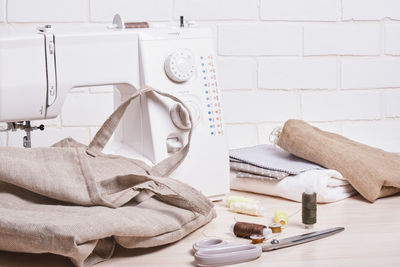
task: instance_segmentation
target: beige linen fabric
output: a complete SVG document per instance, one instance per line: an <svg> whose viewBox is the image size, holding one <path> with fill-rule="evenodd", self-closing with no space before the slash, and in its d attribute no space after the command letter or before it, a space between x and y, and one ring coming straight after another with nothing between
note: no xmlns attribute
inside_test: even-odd
<svg viewBox="0 0 400 267"><path fill-rule="evenodd" d="M215 215L212 203L198 191L176 180L167 177L184 159L189 149L191 130L189 133L188 144L181 150L153 167L148 166L144 162L119 156L102 154L101 151L111 136L130 102L142 94L157 93L184 104L173 96L147 88L138 92L125 102L121 104L104 124L88 147L78 143L71 139L65 139L49 148L35 148L29 149L5 147L0 149L0 250L34 253L52 253L69 257L76 266L91 266L112 256L116 243L128 248L151 247L170 243L178 240L213 219Z"/></svg>
<svg viewBox="0 0 400 267"><path fill-rule="evenodd" d="M339 135L321 130L308 124L303 121L295 120L288 120L285 124L281 132L277 141L277 145L283 149L297 156L318 164L326 168L339 171L362 196L371 202L373 202L378 198L394 194L400 191L400 155L391 153L356 142Z"/></svg>

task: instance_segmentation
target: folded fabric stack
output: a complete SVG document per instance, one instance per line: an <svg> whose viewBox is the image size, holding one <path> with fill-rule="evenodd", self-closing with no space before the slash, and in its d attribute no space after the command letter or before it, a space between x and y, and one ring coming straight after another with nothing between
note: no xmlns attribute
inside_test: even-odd
<svg viewBox="0 0 400 267"><path fill-rule="evenodd" d="M327 168L331 168L340 171L348 180L351 185L368 201L373 202L380 198L400 193L400 155L392 153L376 148L359 143L339 135L321 130L303 121L295 120L288 120L285 124L281 131L277 131L275 142L282 149L304 159L311 161Z"/></svg>
<svg viewBox="0 0 400 267"><path fill-rule="evenodd" d="M311 186L317 194L317 202L322 203L337 201L354 195L356 192L346 179L336 170L327 169L315 164L297 157L287 152L281 150L270 145L259 145L257 146L230 150L231 184L231 189L258 193L282 197L296 201L301 201L301 196L305 189Z"/></svg>

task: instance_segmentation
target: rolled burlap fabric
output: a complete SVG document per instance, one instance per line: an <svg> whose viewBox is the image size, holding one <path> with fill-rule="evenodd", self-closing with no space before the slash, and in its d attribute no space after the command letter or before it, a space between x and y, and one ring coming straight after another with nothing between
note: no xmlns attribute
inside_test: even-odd
<svg viewBox="0 0 400 267"><path fill-rule="evenodd" d="M400 192L400 155L388 152L353 141L340 135L324 131L310 125L303 121L297 120L288 120L285 124L276 142L279 147L295 155L320 165L329 169L334 169L338 171L349 180L350 184L368 201L373 202L378 198L395 194Z"/></svg>

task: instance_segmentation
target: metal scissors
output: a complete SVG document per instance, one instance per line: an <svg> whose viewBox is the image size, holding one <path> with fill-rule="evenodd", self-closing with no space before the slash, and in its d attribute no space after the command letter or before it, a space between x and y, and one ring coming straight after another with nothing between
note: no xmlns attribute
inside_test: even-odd
<svg viewBox="0 0 400 267"><path fill-rule="evenodd" d="M328 229L299 235L278 240L279 239L273 239L269 242L255 245L249 244L239 244L229 243L221 239L205 239L195 243L193 246L195 253L194 255L197 266L215 266L232 264L250 261L259 258L263 251L270 251L282 248L296 245L312 241L326 237L343 231L346 228L340 227L336 227Z"/></svg>

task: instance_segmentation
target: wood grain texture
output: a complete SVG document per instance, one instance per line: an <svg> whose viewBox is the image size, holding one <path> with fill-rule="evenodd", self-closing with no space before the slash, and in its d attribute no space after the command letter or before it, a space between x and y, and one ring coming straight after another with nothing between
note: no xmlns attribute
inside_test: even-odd
<svg viewBox="0 0 400 267"><path fill-rule="evenodd" d="M251 262L235 265L236 266L272 266L276 267L287 266L302 266L306 267L321 266L325 267L352 266L400 266L400 211L400 194L394 196L381 199L372 204L366 201L358 195L354 197L330 204L319 204L317 210L317 223L313 230L320 230L332 227L341 226L347 228L344 232L316 241L292 247L270 252L264 252L260 258ZM130 250L119 247L111 260L95 265L100 267L157 266L194 266L194 259L191 249L194 242L209 237L219 237L231 242L248 243L249 240L236 238L229 232L234 220L267 224L271 222L273 214L276 209L282 209L290 216L288 226L278 238L295 235L307 232L301 224L301 204L283 199L247 193L231 191L231 195L239 195L252 197L261 201L267 213L266 217L255 217L238 214L231 212L221 203L216 203L217 218L207 225L199 229L180 241L173 244L155 248ZM58 256L45 254L39 255L5 252L0 252L0 266L14 267L27 266L41 267L52 266L72 266L68 259Z"/></svg>

